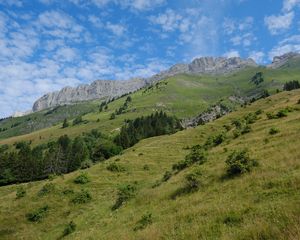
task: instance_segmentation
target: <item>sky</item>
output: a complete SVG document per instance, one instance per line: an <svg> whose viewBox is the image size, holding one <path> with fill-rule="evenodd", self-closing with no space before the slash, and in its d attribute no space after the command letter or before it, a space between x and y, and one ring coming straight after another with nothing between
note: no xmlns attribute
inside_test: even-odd
<svg viewBox="0 0 300 240"><path fill-rule="evenodd" d="M300 0L144 0L0 0L0 117L6 117L17 111L30 110L34 101L46 93L57 90L63 87L89 83L99 79L125 80L134 77L147 77L166 69L177 63L189 62L200 56L250 57L260 64L269 64L273 57L292 51L300 52Z"/></svg>

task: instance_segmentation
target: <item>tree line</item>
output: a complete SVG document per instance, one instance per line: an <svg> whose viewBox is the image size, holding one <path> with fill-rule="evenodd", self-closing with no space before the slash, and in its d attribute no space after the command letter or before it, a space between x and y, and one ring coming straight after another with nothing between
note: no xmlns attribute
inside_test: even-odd
<svg viewBox="0 0 300 240"><path fill-rule="evenodd" d="M115 155L120 154L122 150L132 146L140 140L149 137L160 135L173 133L181 128L179 122L176 118L168 116L162 112L158 112L149 116L126 121L119 134L114 138L107 136L96 130L83 134L72 139L65 134L55 141L51 141L46 144L41 144L33 147L30 142L21 142L17 143L13 146L3 145L0 148L0 185L5 185L9 184L43 179L47 178L51 175L58 175L68 173L78 169L90 167L94 163L105 160Z"/></svg>

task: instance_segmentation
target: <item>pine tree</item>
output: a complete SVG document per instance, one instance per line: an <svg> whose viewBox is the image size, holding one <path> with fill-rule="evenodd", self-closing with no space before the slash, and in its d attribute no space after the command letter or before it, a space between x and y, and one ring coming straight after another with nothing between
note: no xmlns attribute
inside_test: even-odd
<svg viewBox="0 0 300 240"><path fill-rule="evenodd" d="M69 127L69 124L66 118L65 118L63 123L62 128L66 128Z"/></svg>

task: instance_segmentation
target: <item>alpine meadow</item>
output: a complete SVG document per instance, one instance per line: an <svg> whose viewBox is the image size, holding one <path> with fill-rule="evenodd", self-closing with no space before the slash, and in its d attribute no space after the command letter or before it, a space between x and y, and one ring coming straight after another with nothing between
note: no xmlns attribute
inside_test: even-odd
<svg viewBox="0 0 300 240"><path fill-rule="evenodd" d="M107 1L55 0L2 0L0 4L0 215L0 240L98 239L109 240L153 239L188 240L300 240L300 38L299 32L300 14L300 0L256 1L224 0L183 1L153 0Z"/></svg>

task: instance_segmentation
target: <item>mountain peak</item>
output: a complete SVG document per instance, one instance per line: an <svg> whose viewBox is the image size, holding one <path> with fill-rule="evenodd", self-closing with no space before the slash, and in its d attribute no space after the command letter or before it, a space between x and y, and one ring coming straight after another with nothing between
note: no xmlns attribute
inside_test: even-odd
<svg viewBox="0 0 300 240"><path fill-rule="evenodd" d="M289 52L287 53L286 53L280 56L275 56L273 59L272 63L269 65L267 66L270 68L276 69L282 66L288 61L291 59L298 58L300 58L300 53L294 52Z"/></svg>

